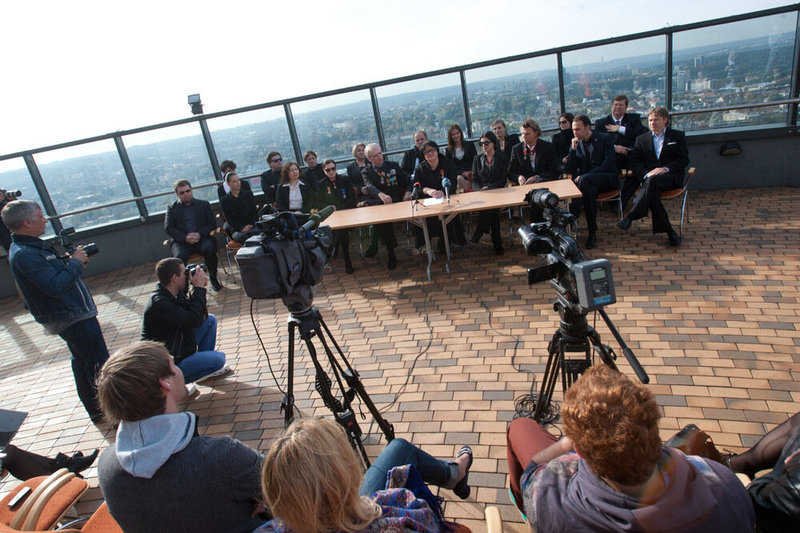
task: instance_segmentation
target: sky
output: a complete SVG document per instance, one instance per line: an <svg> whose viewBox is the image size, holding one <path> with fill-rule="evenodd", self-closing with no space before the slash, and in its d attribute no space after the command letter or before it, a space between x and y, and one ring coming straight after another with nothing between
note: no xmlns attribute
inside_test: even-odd
<svg viewBox="0 0 800 533"><path fill-rule="evenodd" d="M0 7L4 27L0 34L4 79L0 86L0 155L192 116L186 95L200 93L207 113L513 55L786 5L788 1L716 0L630 1L606 0L451 1L407 0L401 2L331 1L269 1L143 0L133 3L86 0L71 2L41 0L25 2L6 1Z"/></svg>

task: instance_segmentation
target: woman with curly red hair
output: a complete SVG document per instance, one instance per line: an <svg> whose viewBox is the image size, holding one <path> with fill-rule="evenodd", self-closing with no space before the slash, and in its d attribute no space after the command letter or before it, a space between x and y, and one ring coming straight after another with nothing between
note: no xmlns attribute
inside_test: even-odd
<svg viewBox="0 0 800 533"><path fill-rule="evenodd" d="M708 459L686 455L675 449L662 446L658 426L660 413L652 391L603 364L589 369L568 391L561 411L565 436L558 440L531 419L523 418L513 420L508 431L508 455L511 490L519 508L525 511L532 526L539 533L555 531L588 532L647 532L656 531L705 532L709 531L752 532L755 520L752 504L743 486L727 467Z"/></svg>

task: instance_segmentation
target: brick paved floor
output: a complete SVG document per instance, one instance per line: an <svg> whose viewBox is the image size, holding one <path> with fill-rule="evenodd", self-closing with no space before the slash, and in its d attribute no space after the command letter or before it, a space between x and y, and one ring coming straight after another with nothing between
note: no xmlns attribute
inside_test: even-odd
<svg viewBox="0 0 800 533"><path fill-rule="evenodd" d="M684 228L685 243L678 249L669 246L664 235L652 236L648 220L637 222L627 234L614 227L615 217L605 209L600 214L601 236L592 256L612 260L618 301L607 311L651 377L651 387L663 407L662 434L665 439L688 422L695 422L712 435L718 446L736 451L753 444L759 436L797 411L800 398L799 314L800 190L788 188L695 192L690 199L691 222ZM505 429L514 412L515 399L537 386L544 366L547 344L559 321L550 304L555 294L549 285L526 286L525 269L535 262L507 237L505 256L494 256L489 240L456 253L452 277L446 277L441 260L434 264L434 281L425 280L422 257L408 250L408 240L402 235L398 270L387 273L383 249L375 259L354 258L355 275L345 275L341 258L334 261L314 299L338 342L362 376L365 387L398 434L440 457L451 457L461 444L471 444L476 457L471 476L472 496L463 503L447 491L446 514L480 531L484 505L498 504L511 532L525 529L506 496ZM201 433L233 436L263 451L284 424L279 409L287 349L286 310L279 301L255 301L255 319L280 383L273 381L250 320L250 302L239 286L224 278L226 289L210 296L209 310L220 319L219 343L236 373L199 387L202 393L189 407L201 417ZM65 345L59 338L46 336L15 297L0 301L2 341L0 349L2 407L31 412L13 443L47 455L106 446L114 439L111 427L91 425L76 397ZM88 279L100 311L99 318L111 352L138 338L141 311L154 283L151 263ZM313 390L312 366L304 346L297 353L296 402L304 415L329 414ZM92 488L78 509L87 514L100 503L96 467L86 472ZM366 448L374 458L384 443L368 418L361 426L372 434ZM604 324L597 324L604 341L619 349ZM9 478L0 485L0 495L17 483ZM674 221L678 218L677 201L668 206ZM633 374L621 356L620 370Z"/></svg>

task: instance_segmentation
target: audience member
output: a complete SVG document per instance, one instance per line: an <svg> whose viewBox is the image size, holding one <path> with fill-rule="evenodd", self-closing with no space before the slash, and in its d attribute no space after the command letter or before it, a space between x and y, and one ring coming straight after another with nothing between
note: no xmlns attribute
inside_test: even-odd
<svg viewBox="0 0 800 533"><path fill-rule="evenodd" d="M563 172L564 167L566 166L568 153L571 146L571 141L574 136L572 128L572 122L575 116L571 113L565 113L559 116L558 121L559 131L552 136L552 142L558 164L559 172Z"/></svg>
<svg viewBox="0 0 800 533"><path fill-rule="evenodd" d="M468 474L472 461L472 450L467 446L462 447L454 460L448 461L437 459L401 438L392 439L364 475L359 459L351 447L343 428L329 419L298 419L273 441L265 459L262 475L262 488L265 501L275 517L253 533L329 532L336 531L362 532L413 531L437 533L442 530L442 516L438 501L422 482L450 489L463 499L469 496Z"/></svg>
<svg viewBox="0 0 800 533"><path fill-rule="evenodd" d="M520 142L519 136L515 134L508 135L506 123L501 119L497 119L492 124L492 128L498 140L498 145L499 151L503 153L506 158L510 161L512 156L511 152L513 147Z"/></svg>
<svg viewBox="0 0 800 533"><path fill-rule="evenodd" d="M202 255L208 268L212 288L217 291L223 288L217 277L218 258L217 253L217 243L213 233L216 228L216 222L209 202L193 198L193 192L191 184L188 180L182 179L175 182L174 189L178 199L168 206L164 222L165 231L172 240L171 247L172 256L179 258L185 264L191 254L198 253Z"/></svg>
<svg viewBox="0 0 800 533"><path fill-rule="evenodd" d="M217 331L217 321L215 316L207 312L206 301L206 288L207 278L202 268L196 268L193 274L176 258L164 258L156 264L155 271L158 281L154 291L145 306L142 323L141 340L157 341L164 344L182 371L187 383L209 379L230 372L230 367L225 364L225 354L215 350ZM187 288L191 285L190 294Z"/></svg>
<svg viewBox="0 0 800 533"><path fill-rule="evenodd" d="M480 137L480 143L483 153L473 160L472 181L474 189L481 191L491 189L503 188L506 184L507 176L508 162L504 155L497 148L497 139L493 132L487 131ZM503 255L503 248L500 233L499 210L495 209L479 211L476 229L471 238L471 243L478 243L482 235L487 232L491 232L491 238L495 252L499 255Z"/></svg>
<svg viewBox="0 0 800 533"><path fill-rule="evenodd" d="M277 191L281 183L282 157L280 153L276 151L272 151L267 154L266 159L270 169L260 175L262 190L265 196L265 205L276 207L276 203Z"/></svg>
<svg viewBox="0 0 800 533"><path fill-rule="evenodd" d="M230 172L225 175L225 182L229 187L229 192L221 199L220 204L225 217L224 229L232 240L243 243L253 234L259 233L258 229L254 227L257 217L257 212L255 200L252 193L248 190L244 190L244 183L235 172Z"/></svg>
<svg viewBox="0 0 800 533"><path fill-rule="evenodd" d="M48 476L60 469L64 468L80 477L80 473L90 467L97 457L99 450L95 449L91 454L85 456L79 451L70 456L60 452L53 459L21 449L9 443L0 453L0 469L5 470L12 476L22 481L39 476Z"/></svg>
<svg viewBox="0 0 800 533"><path fill-rule="evenodd" d="M331 159L326 159L322 166L327 179L319 185L316 192L315 207L321 209L330 205L334 206L337 211L356 207L356 190L348 176L338 176L335 161ZM353 274L353 269L349 252L349 229L333 230L336 247L335 255L342 254L344 260L346 273Z"/></svg>
<svg viewBox="0 0 800 533"><path fill-rule="evenodd" d="M281 185L277 192L277 208L282 211L308 212L312 209L314 200L312 187L301 181L299 165L293 161L289 161L283 167L281 171Z"/></svg>
<svg viewBox="0 0 800 533"><path fill-rule="evenodd" d="M524 510L532 527L539 533L555 531L588 532L653 531L708 532L752 532L755 518L752 506L743 486L727 468L709 459L686 455L675 449L662 446L658 425L660 414L654 396L644 385L634 382L619 372L601 364L589 369L567 392L561 411L565 436L558 440L530 418L517 418L508 428L508 456L511 490L518 506Z"/></svg>
<svg viewBox="0 0 800 533"><path fill-rule="evenodd" d="M541 128L535 120L528 118L521 125L522 142L513 147L511 159L509 163L509 178L513 185L520 185L552 180L558 178L558 172L554 149L551 143L541 139Z"/></svg>
<svg viewBox="0 0 800 533"><path fill-rule="evenodd" d="M312 191L316 189L317 185L325 179L325 175L320 164L319 166L317 154L311 150L305 152L303 157L305 164L306 162L307 167L302 174L302 181L311 188Z"/></svg>
<svg viewBox="0 0 800 533"><path fill-rule="evenodd" d="M361 171L367 192L367 203L374 205L379 203L386 204L408 200L411 196L411 185L403 169L396 163L384 159L380 146L374 143L369 143L364 150L370 164ZM388 258L388 270L396 269L396 257L394 249L398 246L391 222L375 225L375 230L387 248Z"/></svg>
<svg viewBox="0 0 800 533"><path fill-rule="evenodd" d="M236 164L230 160L224 160L220 165L220 172L223 177L223 181L217 188L218 197L221 201L224 196L230 192L230 187L224 177L229 173L235 172L236 168ZM251 187L247 180L241 180L241 190L253 193Z"/></svg>
<svg viewBox="0 0 800 533"><path fill-rule="evenodd" d="M617 170L629 169L630 163L630 154L633 148L635 140L638 136L646 132L638 113L627 113L628 99L626 95L621 94L613 97L611 113L602 119L598 119L595 123L595 130L599 132L605 132L612 135L616 157Z"/></svg>
<svg viewBox="0 0 800 533"><path fill-rule="evenodd" d="M454 162L460 174L464 179L459 182L459 189L466 191L471 189L470 185L473 161L477 154L474 143L467 141L462 130L457 124L452 124L448 131L448 138L447 147L445 151L446 155Z"/></svg>
<svg viewBox="0 0 800 533"><path fill-rule="evenodd" d="M202 436L198 434L197 419L193 413L180 411L179 406L187 397L184 375L162 344L151 342L138 342L115 352L103 367L98 378L99 401L104 411L112 421L119 422L115 442L101 454L98 467L100 487L111 515L126 533L178 532L196 531L207 533L249 533L266 519L255 514L265 512L258 500L262 455L230 437Z"/></svg>
<svg viewBox="0 0 800 533"><path fill-rule="evenodd" d="M589 235L584 246L588 249L595 248L597 227L596 219L597 215L597 205L596 200L598 193L612 190L619 187L619 179L615 164L615 159L612 139L608 134L591 131L591 123L587 115L578 115L573 122L573 129L575 136L572 141L565 172L574 176L574 180L582 193L582 197L571 202L570 209L576 217L580 215L581 209L585 207Z"/></svg>
<svg viewBox="0 0 800 533"><path fill-rule="evenodd" d="M424 160L420 163L415 172L415 181L420 183L422 195L433 198L444 198L446 192L450 195L455 195L457 181L461 174L453 161L440 154L438 144L434 141L430 140L425 142L422 149ZM451 241L462 246L466 244L463 227L457 215L447 226L448 236ZM426 218L429 235L440 237L439 249L444 251L445 247L441 221L435 216ZM446 189L443 182L446 177L451 185ZM417 228L418 232L422 231Z"/></svg>
<svg viewBox="0 0 800 533"><path fill-rule="evenodd" d="M66 343L72 355L71 364L78 395L92 422L102 421L102 415L96 400L95 376L108 357L107 347L97 318L97 308L88 288L81 278L85 266L90 260L83 246L79 246L70 254L62 254L40 238L46 231L47 222L39 205L31 200L16 200L7 204L2 211L2 221L12 232L12 242L9 252L9 261L11 272L35 321L43 325L48 334L60 336Z"/></svg>
<svg viewBox="0 0 800 533"><path fill-rule="evenodd" d="M424 160L422 153L422 145L429 140L426 132L422 130L418 130L413 134L414 147L408 150L404 153L400 167L412 182L415 178L414 173L420 162Z"/></svg>
<svg viewBox="0 0 800 533"><path fill-rule="evenodd" d="M668 111L662 107L657 107L648 113L648 122L650 130L637 137L631 158L631 165L634 175L626 180L622 188L622 200L624 206L639 186L639 192L629 213L618 223L619 227L625 230L629 229L633 221L645 217L650 211L653 233L667 233L670 244L676 246L681 245L681 237L676 234L669 221L668 214L660 198L661 191L682 187L685 175L685 169L689 162L688 151L685 134L681 131L668 128L670 118Z"/></svg>
<svg viewBox="0 0 800 533"><path fill-rule="evenodd" d="M360 142L353 146L352 151L355 161L349 164L346 170L348 177L353 184L359 187L359 189L363 188L364 186L362 175L362 170L368 163L364 150L367 144ZM360 194L365 194L365 191L359 191Z"/></svg>
<svg viewBox="0 0 800 533"><path fill-rule="evenodd" d="M7 252L10 251L10 248L12 240L9 228L0 219L0 244L5 248ZM4 208L6 204L17 199L17 196L10 192L4 189L0 189L0 212Z"/></svg>
<svg viewBox="0 0 800 533"><path fill-rule="evenodd" d="M728 454L723 457L724 463L734 471L745 474L754 480L747 486L756 513L757 531L763 533L784 532L794 530L800 522L800 412L771 430L751 448L741 454ZM755 477L756 473L767 468L772 470L759 477Z"/></svg>

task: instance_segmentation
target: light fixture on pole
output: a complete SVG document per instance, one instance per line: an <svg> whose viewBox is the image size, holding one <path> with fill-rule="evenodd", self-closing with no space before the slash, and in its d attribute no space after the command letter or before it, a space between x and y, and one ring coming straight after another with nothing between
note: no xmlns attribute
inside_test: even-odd
<svg viewBox="0 0 800 533"><path fill-rule="evenodd" d="M201 102L200 95L198 94L192 94L188 96L188 103L191 107L192 115L199 115L203 113L203 106Z"/></svg>

